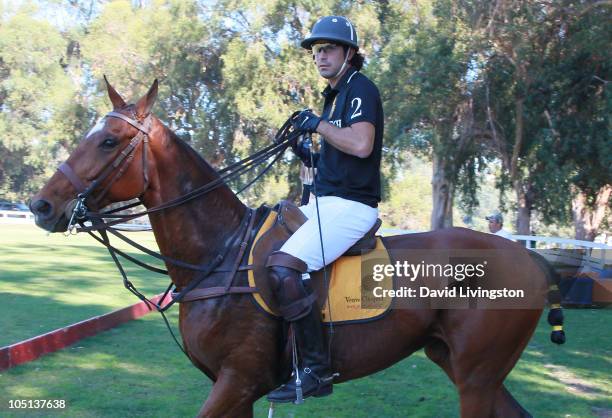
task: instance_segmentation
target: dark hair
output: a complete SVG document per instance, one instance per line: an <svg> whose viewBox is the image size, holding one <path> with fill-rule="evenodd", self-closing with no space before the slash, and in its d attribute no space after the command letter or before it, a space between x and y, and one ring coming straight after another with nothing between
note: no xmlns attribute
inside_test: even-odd
<svg viewBox="0 0 612 418"><path fill-rule="evenodd" d="M360 71L363 65L365 59L364 55L357 51L356 50L353 56L349 62L353 68L354 67L357 71ZM347 54L350 47L347 45L343 45L345 55L346 54Z"/></svg>
<svg viewBox="0 0 612 418"><path fill-rule="evenodd" d="M364 55L358 52L355 52L354 56L351 58L350 63L353 67L360 71L363 65L365 59Z"/></svg>

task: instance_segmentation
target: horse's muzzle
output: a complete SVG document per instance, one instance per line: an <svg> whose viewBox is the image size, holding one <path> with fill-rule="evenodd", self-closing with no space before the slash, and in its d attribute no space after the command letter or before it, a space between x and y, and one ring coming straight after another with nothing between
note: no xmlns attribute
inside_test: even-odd
<svg viewBox="0 0 612 418"><path fill-rule="evenodd" d="M30 211L34 214L36 225L50 232L62 232L66 231L68 221L63 213L56 215L53 204L44 199L33 199L30 205Z"/></svg>

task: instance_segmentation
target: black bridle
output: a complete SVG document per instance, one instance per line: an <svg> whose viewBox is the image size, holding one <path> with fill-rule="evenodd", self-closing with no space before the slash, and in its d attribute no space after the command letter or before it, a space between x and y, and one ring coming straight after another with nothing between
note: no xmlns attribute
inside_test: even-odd
<svg viewBox="0 0 612 418"><path fill-rule="evenodd" d="M99 175L86 186L66 161L57 170L63 173L77 191L77 195L66 213L69 218L68 229L70 233L79 224L78 232L86 232L106 247L122 276L124 287L149 306L149 309L155 308L162 316L173 338L181 350L187 355L185 350L174 335L164 312L184 298L186 294L197 287L201 282L218 268L231 250L238 244L243 250L248 243L254 217L254 211L249 209L227 245L206 264L198 265L171 258L146 248L124 236L113 226L143 216L179 206L198 198L226 184L230 180L251 171L273 156L273 160L256 176L235 194L241 193L263 176L283 154L286 149L302 134L298 131L292 128L291 121L300 112L295 112L276 133L274 143L239 161L217 172L219 177L181 196L141 212L130 214L116 213L139 205L149 183L148 164L149 140L152 115L147 115L142 123L135 119L114 111L104 116L121 119L137 129L138 133L110 164L104 167ZM177 267L189 269L197 272L197 277L177 293L172 294L172 300L164 306L161 305L172 289L172 281L157 303L142 294L129 280L117 255L153 272L167 275L169 271L146 264L111 245L107 231L144 253ZM106 212L95 212L88 210L87 200L92 198L96 205L100 203L115 182L120 179L134 159L135 151L142 144L143 189L137 197L139 201ZM225 293L219 292L216 296L228 294L236 269L231 272ZM94 198L93 193L113 174L101 191ZM90 221L92 226L86 226L85 221ZM238 258L244 253L240 250ZM95 235L96 230L101 236Z"/></svg>

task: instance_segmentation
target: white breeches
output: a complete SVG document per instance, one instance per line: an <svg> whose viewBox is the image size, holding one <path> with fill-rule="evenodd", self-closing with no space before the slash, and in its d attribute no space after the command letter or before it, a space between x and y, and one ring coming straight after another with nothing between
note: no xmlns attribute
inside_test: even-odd
<svg viewBox="0 0 612 418"><path fill-rule="evenodd" d="M338 258L364 235L376 222L378 215L378 210L362 203L333 196L324 196L318 198L321 225L324 247L325 263L329 264ZM315 198L311 197L309 204L299 207L308 219L285 243L280 250L293 256L307 263L309 272L323 268L323 261L317 217Z"/></svg>

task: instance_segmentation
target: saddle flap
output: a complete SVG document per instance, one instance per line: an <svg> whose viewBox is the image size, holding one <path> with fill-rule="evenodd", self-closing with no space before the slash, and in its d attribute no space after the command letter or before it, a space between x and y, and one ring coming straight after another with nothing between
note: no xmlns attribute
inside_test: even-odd
<svg viewBox="0 0 612 418"><path fill-rule="evenodd" d="M328 280L325 282L323 270L310 273L309 285L317 292L317 299L321 312L323 322L346 323L353 321L373 320L382 316L391 308L392 299L388 297L377 299L372 299L373 286L379 286L383 289L393 289L393 280L390 276L378 283L363 276L373 264L391 264L390 257L380 237L374 238L375 244L373 251L353 257L341 257L332 264L327 267ZM362 271L363 266L366 270Z"/></svg>
<svg viewBox="0 0 612 418"><path fill-rule="evenodd" d="M269 284L268 275L268 269L266 265L268 258L271 253L280 249L289 236L295 232L307 219L300 209L290 201L283 200L276 205L260 228L255 238L249 257L249 263L252 267L252 274L249 274L249 284L254 287L257 287L258 291L254 296L260 306L265 306L265 310L269 313L276 314L279 310L278 302Z"/></svg>

